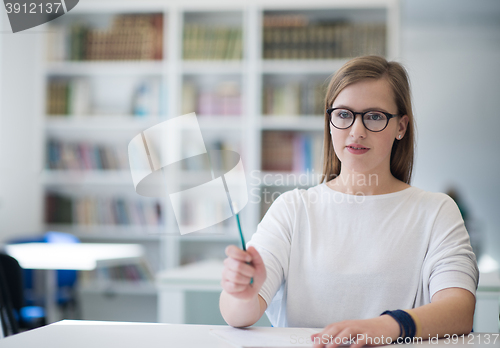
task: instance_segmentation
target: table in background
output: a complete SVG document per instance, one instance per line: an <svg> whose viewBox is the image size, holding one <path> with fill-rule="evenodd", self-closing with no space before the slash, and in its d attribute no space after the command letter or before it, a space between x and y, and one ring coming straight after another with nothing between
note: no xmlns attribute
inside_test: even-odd
<svg viewBox="0 0 500 348"><path fill-rule="evenodd" d="M158 321L162 323L168 323L181 324L186 323L186 293L190 291L211 292L221 292L222 288L220 284L222 275L223 265L222 261L212 260L191 264L185 266L157 274L157 283L159 294ZM498 271L490 273L481 273L477 294L477 301L474 322L474 332L499 332L500 286L500 275Z"/></svg>
<svg viewBox="0 0 500 348"><path fill-rule="evenodd" d="M500 297L500 273L498 270L494 272L481 273L480 276L478 288L476 294L476 307L474 321L474 331L479 332L499 332Z"/></svg>
<svg viewBox="0 0 500 348"><path fill-rule="evenodd" d="M223 265L222 261L216 260L210 260L203 262L190 264L174 269L159 273L157 276L158 296L158 322L163 323L182 324L186 322L186 293L189 291L214 292L222 292L221 284Z"/></svg>
<svg viewBox="0 0 500 348"><path fill-rule="evenodd" d="M6 253L15 258L23 269L39 269L46 270L45 298L46 318L49 323L58 320L57 315L56 293L57 289L57 274L56 270L92 270L98 267L107 267L121 265L126 262L135 261L141 258L144 253L143 247L138 244L85 243L66 244L66 243L24 243L20 244L12 244L4 246Z"/></svg>

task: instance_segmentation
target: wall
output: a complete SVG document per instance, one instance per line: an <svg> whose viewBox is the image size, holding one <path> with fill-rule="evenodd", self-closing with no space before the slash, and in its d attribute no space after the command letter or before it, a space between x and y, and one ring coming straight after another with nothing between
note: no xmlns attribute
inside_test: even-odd
<svg viewBox="0 0 500 348"><path fill-rule="evenodd" d="M40 55L38 50L41 36L40 32L36 30L29 30L24 33L12 34L5 11L1 11L2 29L0 33L2 44L2 55L0 63L0 92L1 98L0 125L0 243L17 235L37 233L41 228L41 198L38 181L42 167L41 156L37 151L43 151L41 144L40 114L39 101L36 93L37 85L40 81L37 74Z"/></svg>
<svg viewBox="0 0 500 348"><path fill-rule="evenodd" d="M417 156L413 185L426 190L445 192L452 184L458 189L470 214L479 223L478 228L484 235L484 250L500 262L500 215L497 210L500 205L500 186L497 178L500 173L500 114L500 1L443 1L407 1L402 2L402 61L408 68L412 84L418 136Z"/></svg>

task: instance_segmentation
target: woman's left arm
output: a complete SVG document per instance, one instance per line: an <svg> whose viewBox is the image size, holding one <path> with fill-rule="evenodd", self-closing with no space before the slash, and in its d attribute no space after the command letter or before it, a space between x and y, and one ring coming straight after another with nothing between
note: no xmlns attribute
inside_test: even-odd
<svg viewBox="0 0 500 348"><path fill-rule="evenodd" d="M447 334L467 335L471 332L472 328L475 305L475 297L470 291L460 288L447 288L439 291L433 295L431 303L409 310L410 313L417 317L421 325L419 335L424 340L438 336L443 337ZM383 315L375 318L360 320L347 320L331 324L324 328L322 332L311 336L315 348L323 347L334 348L342 344L351 344L351 348L358 348L364 345L385 345L396 341L399 336L399 324L390 315Z"/></svg>
<svg viewBox="0 0 500 348"><path fill-rule="evenodd" d="M476 301L475 297L470 291L460 288L446 288L435 293L430 304L425 305L410 310L410 312L415 314L421 322L421 337L424 339L438 335L442 337L447 334L467 335L471 332L473 324L473 319Z"/></svg>

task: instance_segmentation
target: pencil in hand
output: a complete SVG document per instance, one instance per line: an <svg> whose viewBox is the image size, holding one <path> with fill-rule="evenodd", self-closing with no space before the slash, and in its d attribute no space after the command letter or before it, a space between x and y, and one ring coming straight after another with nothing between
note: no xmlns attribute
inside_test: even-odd
<svg viewBox="0 0 500 348"><path fill-rule="evenodd" d="M240 223L239 216L240 215L236 212L238 211L237 206L235 202L233 202L232 205L234 214L235 214L239 232L241 240L242 246L243 251L246 251L246 246ZM253 282L253 278L251 278L250 283L251 285ZM247 264L250 264L250 262L247 262Z"/></svg>

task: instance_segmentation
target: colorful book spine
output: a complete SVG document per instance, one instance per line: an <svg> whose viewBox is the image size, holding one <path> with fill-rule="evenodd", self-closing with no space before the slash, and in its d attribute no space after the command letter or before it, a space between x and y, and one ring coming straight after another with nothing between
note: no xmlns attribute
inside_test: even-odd
<svg viewBox="0 0 500 348"><path fill-rule="evenodd" d="M322 136L298 132L284 131L264 131L262 138L262 171L293 172L300 173L311 172L320 173L322 164Z"/></svg>
<svg viewBox="0 0 500 348"><path fill-rule="evenodd" d="M195 112L200 116L204 115L231 116L241 115L242 111L242 101L240 87L238 83L234 81L222 81L213 86L199 86L193 81L186 80L183 85L182 108L182 114Z"/></svg>
<svg viewBox="0 0 500 348"><path fill-rule="evenodd" d="M71 197L56 193L48 192L45 198L46 204L45 219L46 223L53 224L72 224L81 226L96 225L105 226L109 225L130 226L163 226L164 224L161 205L156 201L140 201L132 200L120 197L96 197L92 196L76 197Z"/></svg>
<svg viewBox="0 0 500 348"><path fill-rule="evenodd" d="M128 169L128 162L125 156L119 153L126 150L126 146L119 147L115 146L83 143L70 143L52 139L47 142L46 155L46 168L50 170L123 170Z"/></svg>

